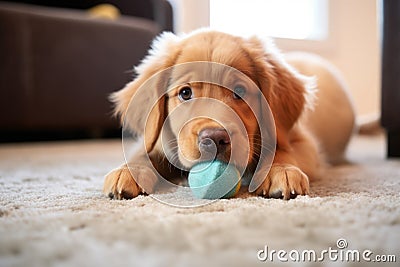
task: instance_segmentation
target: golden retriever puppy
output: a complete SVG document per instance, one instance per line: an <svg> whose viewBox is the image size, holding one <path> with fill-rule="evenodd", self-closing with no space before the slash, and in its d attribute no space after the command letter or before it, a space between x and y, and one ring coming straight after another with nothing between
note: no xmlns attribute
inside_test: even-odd
<svg viewBox="0 0 400 267"><path fill-rule="evenodd" d="M263 176L253 193L267 197L288 199L309 193L311 179L320 175L322 167L329 163L342 162L345 150L354 128L354 111L348 95L338 75L332 67L318 57L304 54L293 54L285 60L271 42L264 42L255 37L247 39L211 30L200 30L184 36L177 36L171 33L165 33L155 40L149 54L137 69L138 77L121 90L112 95L116 114L120 116L125 126L143 137L138 139L143 145L128 162L106 175L103 192L112 198L132 198L142 193L153 193L159 175L171 180L178 176L185 176L196 161L214 159L233 162L244 173L257 176L257 171ZM260 155L263 148L261 133L272 131L276 138L273 161L267 166L262 166ZM274 129L267 129L269 124L261 123L263 110L262 99L266 100L274 120ZM197 76L199 72L227 82L231 89L212 82L205 82ZM211 62L210 70L196 69L195 62ZM219 66L228 66L233 72L218 71ZM234 70L240 72L245 78L236 76ZM130 105L133 96L137 104ZM310 78L299 73L316 77ZM190 67L178 68L186 64ZM139 92L142 86L147 87ZM269 170L263 173L259 170Z"/></svg>

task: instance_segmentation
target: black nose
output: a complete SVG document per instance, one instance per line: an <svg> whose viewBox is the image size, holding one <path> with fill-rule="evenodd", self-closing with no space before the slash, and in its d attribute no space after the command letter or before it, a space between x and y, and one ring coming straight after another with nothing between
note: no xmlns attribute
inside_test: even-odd
<svg viewBox="0 0 400 267"><path fill-rule="evenodd" d="M226 130L222 128L208 128L201 130L198 136L199 148L201 152L205 152L209 153L220 154L225 152L227 147L230 145L230 138Z"/></svg>

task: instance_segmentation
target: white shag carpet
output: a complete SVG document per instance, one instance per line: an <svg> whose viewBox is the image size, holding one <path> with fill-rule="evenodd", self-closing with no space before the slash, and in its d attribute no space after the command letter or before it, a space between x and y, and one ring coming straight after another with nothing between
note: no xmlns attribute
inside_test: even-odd
<svg viewBox="0 0 400 267"><path fill-rule="evenodd" d="M287 201L251 197L218 201L212 204L197 208L174 208L158 202L149 196L141 196L132 200L110 200L101 193L104 174L124 161L120 141L79 141L27 144L0 144L0 266L108 266L270 266L275 264L293 266L292 260L282 264L275 254L274 262L257 260L258 251L268 246L268 250L284 250L288 253L293 250L314 250L319 253L330 248L344 252L348 250L372 250L371 260L377 255L395 255L398 263L386 263L381 266L399 266L400 258L400 161L384 159L385 144L383 136L369 137L358 136L352 141L348 155L354 164L335 167L327 171L324 178L311 184L312 195ZM327 254L324 262L299 262L299 266L376 266L378 262L348 262L344 260L330 260ZM347 248L339 250L336 243L339 238L347 240Z"/></svg>

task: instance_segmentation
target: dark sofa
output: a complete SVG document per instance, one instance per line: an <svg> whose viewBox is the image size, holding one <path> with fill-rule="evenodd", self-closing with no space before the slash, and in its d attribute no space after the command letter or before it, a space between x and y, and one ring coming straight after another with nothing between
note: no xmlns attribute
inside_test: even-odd
<svg viewBox="0 0 400 267"><path fill-rule="evenodd" d="M110 93L121 88L132 79L132 67L140 62L148 49L152 39L163 30L172 30L172 8L166 0L157 0L145 1L141 0L107 1L120 9L122 16L116 20L95 19L90 17L85 9L105 1L72 1L17 1L30 3L15 3L0 1L0 141L7 141L67 138L75 136L82 137L100 137L110 133L114 135L120 131L117 120L111 116L112 108L107 98Z"/></svg>

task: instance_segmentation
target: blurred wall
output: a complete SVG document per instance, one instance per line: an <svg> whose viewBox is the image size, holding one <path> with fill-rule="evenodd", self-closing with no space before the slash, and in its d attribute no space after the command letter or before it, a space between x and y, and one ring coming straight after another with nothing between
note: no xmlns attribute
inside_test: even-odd
<svg viewBox="0 0 400 267"><path fill-rule="evenodd" d="M380 108L380 75L381 65L379 31L377 0L331 0L332 34L332 42L336 44L334 49L331 53L324 55L334 63L343 72L355 99L356 109L360 114L375 113L379 112Z"/></svg>
<svg viewBox="0 0 400 267"><path fill-rule="evenodd" d="M360 115L364 115L374 113L378 113L380 109L380 55L379 26L378 13L379 7L376 0L329 0L329 35L328 40L319 43L315 42L283 40L277 40L277 45L283 50L289 51L301 49L310 52L314 52L322 56L330 61L340 69L348 85L354 99L356 111Z"/></svg>
<svg viewBox="0 0 400 267"><path fill-rule="evenodd" d="M203 27L208 27L210 19L209 18L209 0L167 0L172 4L174 11L174 31L178 33L187 33L195 29Z"/></svg>

